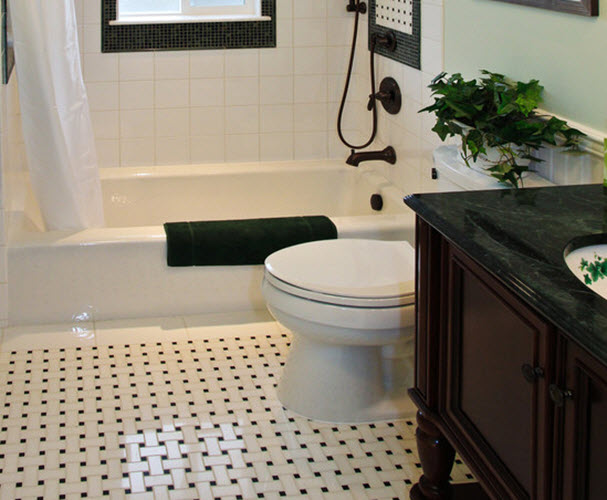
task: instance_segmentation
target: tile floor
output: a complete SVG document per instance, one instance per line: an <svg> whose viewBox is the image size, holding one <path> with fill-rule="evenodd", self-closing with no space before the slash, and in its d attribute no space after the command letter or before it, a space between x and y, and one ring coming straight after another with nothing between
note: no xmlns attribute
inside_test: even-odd
<svg viewBox="0 0 607 500"><path fill-rule="evenodd" d="M12 328L3 331L0 358L0 385L6 389L0 396L0 499L34 498L233 499L278 498L353 499L408 498L408 488L418 480L421 472L416 451L413 419L362 425L336 425L313 422L284 409L275 397L275 386L289 345L290 334L263 315L216 315L200 317L149 319ZM452 475L455 482L466 482L473 478L458 459Z"/></svg>

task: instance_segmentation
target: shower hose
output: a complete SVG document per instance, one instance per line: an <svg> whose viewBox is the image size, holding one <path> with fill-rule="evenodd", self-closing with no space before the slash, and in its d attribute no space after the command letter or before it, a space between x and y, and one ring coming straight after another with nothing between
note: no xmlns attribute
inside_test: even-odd
<svg viewBox="0 0 607 500"><path fill-rule="evenodd" d="M376 99L371 98L372 112L372 130L370 138L364 143L360 145L354 145L347 141L343 134L342 125L342 120L351 78L353 67L357 40L360 11L360 0L356 0L355 17L352 43L348 68L342 97L338 114L337 129L339 137L343 144L352 149L363 149L369 146L375 139L377 132L377 116ZM371 95L374 96L376 92L374 61L375 48L376 42L375 37L372 37L370 47L370 67Z"/></svg>

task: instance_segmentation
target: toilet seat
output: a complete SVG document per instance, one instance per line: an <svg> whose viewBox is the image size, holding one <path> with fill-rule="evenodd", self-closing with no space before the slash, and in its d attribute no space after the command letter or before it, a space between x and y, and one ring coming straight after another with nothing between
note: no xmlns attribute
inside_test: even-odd
<svg viewBox="0 0 607 500"><path fill-rule="evenodd" d="M268 283L285 293L313 301L342 306L366 308L377 308L400 307L414 303L415 251L407 242L358 239L336 239L310 242L282 249L269 256L265 262L265 278Z"/></svg>

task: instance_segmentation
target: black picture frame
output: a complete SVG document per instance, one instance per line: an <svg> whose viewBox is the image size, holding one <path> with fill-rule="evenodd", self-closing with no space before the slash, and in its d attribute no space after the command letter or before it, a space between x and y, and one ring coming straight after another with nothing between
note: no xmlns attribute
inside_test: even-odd
<svg viewBox="0 0 607 500"><path fill-rule="evenodd" d="M599 0L494 0L508 3L522 5L545 9L584 16L589 17L595 17L599 15Z"/></svg>

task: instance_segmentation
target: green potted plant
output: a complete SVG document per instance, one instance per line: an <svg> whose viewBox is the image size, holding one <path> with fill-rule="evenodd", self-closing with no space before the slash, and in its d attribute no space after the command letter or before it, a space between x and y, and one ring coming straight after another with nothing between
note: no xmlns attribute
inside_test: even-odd
<svg viewBox="0 0 607 500"><path fill-rule="evenodd" d="M569 127L566 122L555 117L540 116L535 109L541 101L543 88L536 79L528 82L513 82L503 75L482 70L483 78L467 81L458 73L453 74L441 73L429 84L435 102L419 111L435 113L437 120L432 130L444 141L447 137L460 136L462 155L466 165L483 160L482 168L499 181L517 187L522 186L523 173L527 171L530 161L543 161L533 155L536 150L548 144L562 147L569 151L579 151L580 138L586 134L574 128Z"/></svg>

